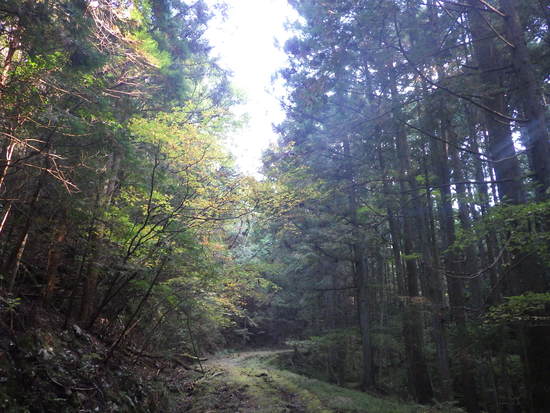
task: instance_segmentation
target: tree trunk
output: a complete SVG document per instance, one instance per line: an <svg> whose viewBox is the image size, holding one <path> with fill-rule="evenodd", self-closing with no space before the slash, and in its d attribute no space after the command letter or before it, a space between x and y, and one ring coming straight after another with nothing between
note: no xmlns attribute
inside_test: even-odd
<svg viewBox="0 0 550 413"><path fill-rule="evenodd" d="M435 155L435 168L441 188L441 200L439 210L440 217L442 250L446 251L443 257L447 274L447 282L452 318L458 330L457 336L458 358L460 367L459 382L459 389L465 406L469 412L478 412L479 408L473 366L470 356L467 351L469 341L467 333L466 322L464 282L459 276L464 270L459 264L457 255L451 248L456 239L451 189L451 173L449 165L447 148L445 144L438 141L434 146L438 149ZM448 121L448 113L443 112L440 132L447 142L454 144L453 132Z"/></svg>
<svg viewBox="0 0 550 413"><path fill-rule="evenodd" d="M484 87L483 94L483 101L488 110L484 112L489 142L489 152L496 177L500 199L511 204L520 204L524 199L521 178L521 170L516 154L509 124L501 115L506 115L508 111L503 90L500 54L496 47L493 33L486 23L478 8L480 0L467 0L470 5L467 9L473 41L473 51L479 67L480 77Z"/></svg>
<svg viewBox="0 0 550 413"><path fill-rule="evenodd" d="M58 267L63 256L62 247L68 232L68 227L64 213L58 220L58 224L53 232L53 236L48 253L46 272L46 285L43 292L43 303L46 307L49 304L57 286L59 276Z"/></svg>
<svg viewBox="0 0 550 413"><path fill-rule="evenodd" d="M349 187L348 196L350 221L352 234L352 268L357 289L357 307L362 345L363 371L361 387L365 391L371 389L374 385L375 376L374 371L371 342L370 337L370 315L368 302L369 298L368 281L368 269L363 237L359 230L357 212L358 206L355 179L355 173L351 156L351 151L349 138L345 137L343 141L344 154L349 161L347 171L347 179Z"/></svg>
<svg viewBox="0 0 550 413"><path fill-rule="evenodd" d="M421 403L430 402L433 398L433 391L424 354L423 321L419 306L422 301L420 297L416 255L413 245L413 236L415 232L413 223L414 219L414 210L409 206L410 200L405 194L410 193L410 184L409 175L411 175L408 144L403 130L396 119L397 130L396 141L399 169L400 197L401 210L403 217L403 235L407 283L408 307L404 315L404 334L407 357L409 365L409 386L417 401ZM397 97L395 81L392 81L392 96ZM415 197L416 193L412 192L410 197Z"/></svg>
<svg viewBox="0 0 550 413"><path fill-rule="evenodd" d="M356 275L356 279L358 296L358 308L359 324L361 333L362 349L363 371L361 387L364 392L374 387L375 383L375 378L372 351L372 347L370 337L370 315L368 297L369 297L368 282L368 266L366 258L362 252L355 250L354 255L354 271Z"/></svg>
<svg viewBox="0 0 550 413"><path fill-rule="evenodd" d="M498 241L495 229L489 227L485 240L484 248L480 248L482 259L482 263L485 267L489 267L490 290L487 299L487 304L494 305L501 302L501 288L498 269L500 264L495 262L496 256L496 252L498 248ZM474 114L470 107L465 107L466 114L469 130L472 152L479 153L478 135L476 129L476 123L474 119ZM481 216L486 217L490 206L488 185L484 183L476 185L476 193L479 199ZM478 157L474 157L474 166L475 180L480 183L485 181L485 174L483 170L482 162ZM475 206L472 206L472 210L475 211Z"/></svg>
<svg viewBox="0 0 550 413"><path fill-rule="evenodd" d="M512 62L517 82L517 92L522 102L524 113L527 119L527 148L530 153L534 171L534 177L537 184L536 189L537 199L541 200L550 199L550 144L547 124L545 114L546 110L541 85L537 80L526 43L524 33L516 7L517 1L507 0L500 0L502 9L506 15L505 20L508 39L511 43Z"/></svg>
<svg viewBox="0 0 550 413"><path fill-rule="evenodd" d="M422 291L430 299L432 336L436 349L438 378L437 395L438 400L448 401L453 399L453 388L449 357L447 328L448 316L448 310L444 298L443 280L440 268L440 260L434 227L433 204L430 188L430 174L425 160L423 165L426 188L425 202L423 203L415 176L409 176L409 184L412 194L412 201L419 243L422 254L422 271L424 275L421 279ZM432 164L437 165L443 155L439 149L442 143L430 138L430 153L432 158ZM431 113L425 113L424 122L431 133L435 133L436 126Z"/></svg>
<svg viewBox="0 0 550 413"><path fill-rule="evenodd" d="M458 207L458 215L461 227L467 234L471 227L471 222L467 200L467 190L465 182L466 178L464 171L464 166L455 145L450 144L449 149L453 171L453 179L456 183L455 188ZM476 276L469 280L469 289L471 294L473 307L477 315L482 309L483 301L480 276ZM477 267L477 256L474 245L468 244L465 248L464 254L465 258L463 269L466 274L474 274Z"/></svg>
<svg viewBox="0 0 550 413"><path fill-rule="evenodd" d="M506 14L508 33L513 44L512 63L519 82L518 88L528 122L527 127L531 156L536 180L538 184L537 195L538 199L547 199L546 189L549 183L549 164L548 133L544 116L544 107L531 64L515 5L508 0L501 0L501 4ZM550 356L547 350L550 346L550 329L546 327L527 328L524 333L525 351L524 364L527 380L526 384L530 399L531 411L539 413L545 411L550 404L550 384L546 378L550 367ZM496 85L493 79L496 73L487 71L492 67L491 60L498 61L494 44L490 30L483 21L478 10L471 8L469 12L474 40L474 50L482 71L482 78L492 90ZM519 294L529 291L546 291L544 267L538 263L536 257L515 257L513 261L514 271L511 293ZM503 186L499 183L499 191L504 200L516 204L523 200L521 188ZM505 161L493 164L498 181L513 178L512 171L517 169L516 176L520 176L519 166L504 167ZM488 127L491 144L491 154L495 159L495 138ZM504 139L501 144L513 149L513 144ZM478 5L480 0L468 0L471 5ZM508 159L517 162L517 158L513 156ZM513 155L512 149L507 150ZM488 103L494 103L489 99Z"/></svg>
<svg viewBox="0 0 550 413"><path fill-rule="evenodd" d="M12 293L15 286L15 282L21 262L27 243L31 227L34 220L34 215L33 213L40 196L45 177L46 172L45 168L40 175L34 191L30 199L22 229L18 236L12 251L5 264L3 272L9 276L9 284L8 291Z"/></svg>
<svg viewBox="0 0 550 413"><path fill-rule="evenodd" d="M97 297L97 287L100 275L99 266L99 260L102 255L102 237L105 231L102 221L100 218L108 207L110 206L115 189L117 180L117 176L121 161L120 157L115 150L111 155L106 166L108 173L107 177L104 178L103 187L98 189L94 222L90 242L90 251L86 276L84 282L79 318L83 325L89 325L92 320L96 305Z"/></svg>

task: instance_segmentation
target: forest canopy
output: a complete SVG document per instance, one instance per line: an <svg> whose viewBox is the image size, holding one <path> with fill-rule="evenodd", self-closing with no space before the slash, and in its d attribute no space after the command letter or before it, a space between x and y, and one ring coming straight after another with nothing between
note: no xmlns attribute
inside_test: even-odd
<svg viewBox="0 0 550 413"><path fill-rule="evenodd" d="M273 258L281 267L285 286L293 289L287 301L315 337L302 344L313 351L307 362L311 366L327 365L324 377L338 383L361 381L362 389L384 389L404 393L420 402L457 400L468 412L545 411L549 405L549 234L550 159L548 127L549 21L548 6L539 1L385 1L290 1L302 18L293 28L296 35L284 45L291 63L278 74L290 88L284 104L287 119L277 127L280 143L264 155L266 177L278 190L280 215L265 224L274 242Z"/></svg>
<svg viewBox="0 0 550 413"><path fill-rule="evenodd" d="M209 46L203 36L210 14L204 2L164 1L60 1L6 1L0 7L0 36L2 76L0 80L2 153L0 176L1 205L0 244L2 252L1 310L7 329L23 328L19 305L27 299L59 312L66 327L76 323L103 338L112 352L130 344L144 352L159 347L166 351L191 351L191 342L199 340L204 351L220 347L222 330L242 317L242 296L255 288L259 271L238 264L232 247L236 246L243 231L236 226L256 208L255 181L238 173L224 142L226 134L240 125L229 109L238 101L231 89L227 73L209 56Z"/></svg>

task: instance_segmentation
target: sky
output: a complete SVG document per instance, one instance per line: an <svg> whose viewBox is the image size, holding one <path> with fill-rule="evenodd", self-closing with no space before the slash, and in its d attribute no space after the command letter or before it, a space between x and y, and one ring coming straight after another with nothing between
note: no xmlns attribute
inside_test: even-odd
<svg viewBox="0 0 550 413"><path fill-rule="evenodd" d="M218 57L220 66L233 72L232 83L237 90L244 95L246 103L233 110L238 117L247 114L248 121L244 127L229 137L229 148L234 155L240 170L244 173L258 177L261 166L261 152L278 139L272 129L272 125L280 122L285 118L278 99L284 92L282 85L272 85L271 79L276 71L285 66L286 58L282 48L291 34L285 30L285 22L296 20L297 15L293 8L284 0L226 0L228 6L226 19L216 16L210 23L207 36L213 48L213 56ZM210 5L219 2L216 0L209 0Z"/></svg>

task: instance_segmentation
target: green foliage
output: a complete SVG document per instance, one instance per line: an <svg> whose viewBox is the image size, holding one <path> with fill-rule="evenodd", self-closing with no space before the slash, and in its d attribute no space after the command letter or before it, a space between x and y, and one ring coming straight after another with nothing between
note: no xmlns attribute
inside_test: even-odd
<svg viewBox="0 0 550 413"><path fill-rule="evenodd" d="M12 314L16 312L17 308L22 302L22 301L21 297L0 296L0 313L4 312L8 313L12 313Z"/></svg>
<svg viewBox="0 0 550 413"><path fill-rule="evenodd" d="M296 350L296 357L286 363L287 368L308 376L340 384L360 382L361 378L360 360L361 356L361 347L359 333L355 328L332 330L322 335L310 337L306 340L290 340L286 342Z"/></svg>
<svg viewBox="0 0 550 413"><path fill-rule="evenodd" d="M525 325L550 325L550 293L534 293L530 292L517 296L506 297L506 301L502 304L491 307L487 313L485 322L492 324L512 324L517 323Z"/></svg>
<svg viewBox="0 0 550 413"><path fill-rule="evenodd" d="M544 226L550 213L550 201L534 202L517 205L497 205L482 219L475 223L470 230L461 232L456 242L452 248L459 251L485 237L492 231L504 231L507 235L506 249L513 254L533 254L550 266L550 234Z"/></svg>
<svg viewBox="0 0 550 413"><path fill-rule="evenodd" d="M170 54L164 50L160 50L157 41L147 32L143 30L136 32L133 36L133 40L137 42L139 45L138 49L140 52L150 64L162 70L167 68L173 63Z"/></svg>
<svg viewBox="0 0 550 413"><path fill-rule="evenodd" d="M407 261L411 260L409 261L419 260L417 259L421 258L421 254L417 253L413 253L409 254L403 254L402 256L403 260Z"/></svg>
<svg viewBox="0 0 550 413"><path fill-rule="evenodd" d="M3 147L13 148L14 165L0 181L2 213L13 206L0 242L6 263L28 216L30 224L24 259L15 289L33 290L39 297L52 276L50 304L61 311L68 322L76 322L84 329L97 330L118 344L142 346L146 352L161 347L165 352L184 350L189 353L215 349L225 341L222 332L238 327L240 321L247 318L246 303L250 296L266 302L264 292L273 286L262 278L260 264L236 256L243 237L237 221L253 211L259 190L256 180L238 175L223 140L238 124L228 108L239 99L233 97L227 75L208 55L209 48L202 36L210 14L203 2L147 0L133 2L129 10L125 2L65 0L53 3L8 1L0 12L0 36L2 77L0 129ZM16 314L20 301L2 299L2 313ZM26 211L35 189L39 189L32 211ZM0 282L3 289L10 283L8 277ZM58 261L48 267L53 256Z"/></svg>
<svg viewBox="0 0 550 413"><path fill-rule="evenodd" d="M18 78L19 81L24 81L40 75L46 72L54 70L57 71L62 70L67 60L66 54L60 51L56 51L47 55L39 55L30 57L25 63L17 67L13 75Z"/></svg>

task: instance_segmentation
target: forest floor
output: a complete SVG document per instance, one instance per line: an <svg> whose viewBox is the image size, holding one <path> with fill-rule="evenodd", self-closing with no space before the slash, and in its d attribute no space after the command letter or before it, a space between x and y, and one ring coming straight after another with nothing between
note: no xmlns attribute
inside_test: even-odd
<svg viewBox="0 0 550 413"><path fill-rule="evenodd" d="M195 380L187 393L175 407L174 411L197 413L251 413L255 412L268 413L341 413L356 412L379 413L445 413L445 409L414 405L361 392L348 389L310 378L277 368L274 362L278 354L292 350L263 350L261 351L250 351L217 356L202 364L206 374Z"/></svg>
<svg viewBox="0 0 550 413"><path fill-rule="evenodd" d="M456 410L415 405L369 393L365 393L341 387L291 372L282 368L281 359L289 357L292 350L268 350L227 353L212 357L201 365L191 365L175 355L169 357L137 358L124 352L118 352L108 359L109 347L96 337L73 325L63 329L63 320L51 313L30 310L26 313L22 308L19 317L27 328L15 333L10 326L0 323L0 412L100 412L239 413L351 413L356 412L379 413L450 413Z"/></svg>

